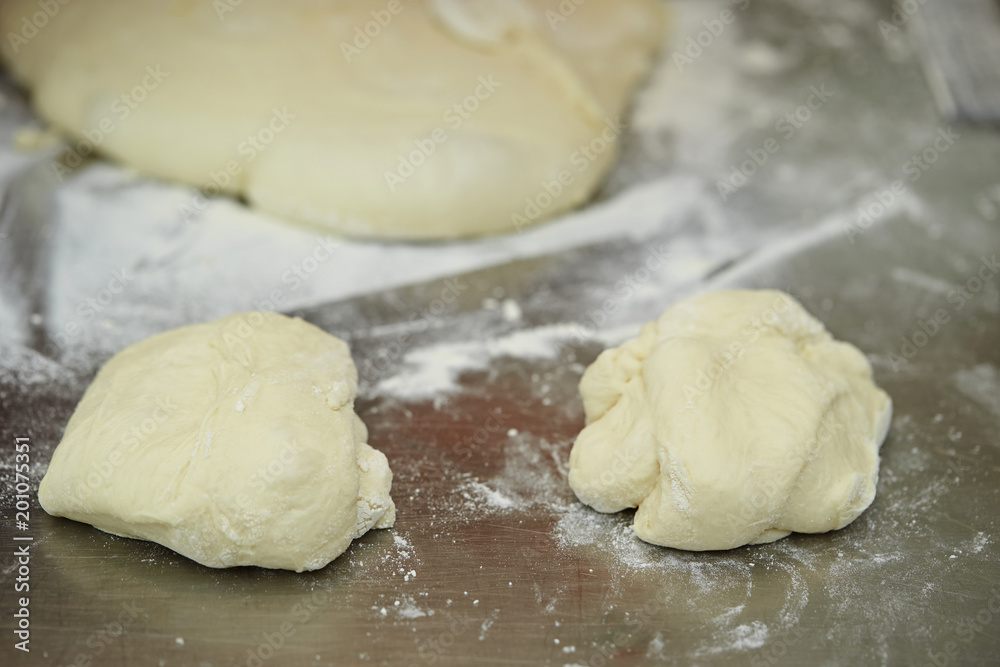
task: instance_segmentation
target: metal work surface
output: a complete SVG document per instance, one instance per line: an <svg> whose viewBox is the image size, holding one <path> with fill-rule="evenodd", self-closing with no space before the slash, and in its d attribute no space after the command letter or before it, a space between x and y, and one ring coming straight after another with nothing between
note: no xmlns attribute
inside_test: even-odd
<svg viewBox="0 0 1000 667"><path fill-rule="evenodd" d="M961 0L957 2L930 1L914 18L930 82L943 113L959 121L995 123L1000 122L1000 13L1000 5L990 0ZM891 30L891 23L886 23L886 30Z"/></svg>
<svg viewBox="0 0 1000 667"><path fill-rule="evenodd" d="M692 94L701 67L733 88L719 105L741 130L718 149L725 124L704 129L704 153L690 153L690 138L645 132L642 117L626 139L624 159L595 206L612 206L632 187L654 187L658 176L683 170L699 178L711 204L670 216L674 201L662 200L663 224L654 232L294 312L350 342L363 380L357 410L393 468L397 526L365 535L329 567L314 573L204 568L158 545L110 536L82 524L47 516L33 500L28 531L15 525L14 444L18 436L29 440L34 490L79 396L106 353L84 362L43 356L42 334L0 349L4 493L0 556L3 613L0 663L20 665L558 665L721 664L726 665L997 664L1000 647L1000 271L995 264L1000 245L1000 137L989 131L942 125L904 33L883 39L876 22L892 10L887 3L682 3L654 88L681 97ZM624 340L673 301L699 290L735 286L784 288L827 324L833 335L864 349L896 407L873 506L842 531L722 552L691 553L645 545L628 531L632 514L600 515L577 503L566 481L569 450L584 421L576 386L583 370L605 346ZM14 650L16 549L30 535L30 655ZM736 20L687 64L673 58L728 7ZM730 192L718 186L771 139L780 147ZM822 105L789 138L778 122L824 89ZM741 57L724 75L711 61L735 54Z"/></svg>

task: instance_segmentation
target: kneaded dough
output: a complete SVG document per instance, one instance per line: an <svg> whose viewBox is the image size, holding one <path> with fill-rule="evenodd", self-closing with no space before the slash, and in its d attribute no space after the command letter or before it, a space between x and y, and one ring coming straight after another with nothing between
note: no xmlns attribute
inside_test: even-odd
<svg viewBox="0 0 1000 667"><path fill-rule="evenodd" d="M658 0L342 0L335 2L254 0L202 2L174 0L81 0L59 5L58 12L34 32L24 27L40 9L36 0L0 2L0 26L2 55L17 79L33 92L35 106L47 120L78 141L92 139L98 151L150 175L240 196L264 211L359 237L442 238L506 232L575 207L587 199L614 160L629 94L647 71L662 34L662 8ZM181 202L184 217L195 216L203 201Z"/></svg>
<svg viewBox="0 0 1000 667"><path fill-rule="evenodd" d="M209 567L255 566L302 571L322 568L346 550L351 541L373 528L392 527L396 513L390 493L392 475L385 456L367 445L367 429L353 410L358 375L346 343L303 321L255 311L163 333L129 347L109 360L93 381L72 416L39 488L39 502L48 513L80 521L117 535L155 541Z"/></svg>
<svg viewBox="0 0 1000 667"><path fill-rule="evenodd" d="M879 449L887 433L891 414L891 398L874 384L870 364L856 347L836 340L794 298L777 291L734 290L704 293L672 305L657 321L645 325L638 338L603 353L586 372L580 385L588 424L571 450L569 482L579 499L599 511L610 513L637 506L633 529L646 542L687 550L719 550L777 540L793 532L818 533L842 528L859 516L874 500L879 466Z"/></svg>

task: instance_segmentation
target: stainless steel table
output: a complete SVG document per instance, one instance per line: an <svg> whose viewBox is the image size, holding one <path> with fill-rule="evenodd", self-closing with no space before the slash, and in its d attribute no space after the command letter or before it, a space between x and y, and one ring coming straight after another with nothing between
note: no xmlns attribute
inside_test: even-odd
<svg viewBox="0 0 1000 667"><path fill-rule="evenodd" d="M995 256L1000 249L1000 137L991 130L942 126L903 32L883 38L876 21L890 13L889 3L743 2L680 3L677 31L660 73L681 95L708 62L737 53L716 100L740 129L721 161L682 151L686 137L632 129L622 164L600 198L610 202L638 182L686 169L717 193L717 212L745 233L745 251L685 282L654 281L607 317L606 330L650 320L677 297L705 287L764 286L787 289L826 322L831 332L870 353L879 383L894 397L895 411L874 505L851 526L833 534L792 536L773 544L714 553L686 553L642 544L629 534L630 515L600 516L577 504L564 480L569 450L583 420L575 383L603 345L601 336L579 338L550 356L492 353L478 368L458 375L456 391L408 400L380 391L380 380L405 371L421 348L502 338L586 320L610 297L616 277L630 274L655 246L682 260L690 238L711 239L717 227L707 212L651 237L514 263L460 277L467 288L428 331L395 348L413 313L425 311L445 286L439 281L303 311L308 320L350 340L364 375L358 410L393 466L399 518L395 529L369 533L323 571L301 574L254 569L210 570L153 544L112 537L83 524L49 517L32 500L29 530L16 527L13 447L18 436L30 439L33 489L88 378L38 362L49 379L39 384L9 371L1 374L4 512L0 528L3 631L0 663L22 665L604 665L609 664L906 665L997 664L1000 660L1000 295ZM30 536L30 655L14 650L19 574L14 552ZM677 68L671 58L728 7L737 19L689 65ZM789 137L776 123L801 109L821 85L833 93ZM718 187L771 140L779 146L734 192ZM521 305L521 317L506 317L483 301L512 297ZM706 148L727 125L702 128ZM26 353L6 348L0 365Z"/></svg>

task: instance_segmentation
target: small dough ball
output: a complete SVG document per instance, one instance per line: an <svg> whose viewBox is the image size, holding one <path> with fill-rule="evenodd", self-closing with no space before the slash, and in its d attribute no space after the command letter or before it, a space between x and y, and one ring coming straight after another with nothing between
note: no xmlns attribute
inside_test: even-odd
<svg viewBox="0 0 1000 667"><path fill-rule="evenodd" d="M385 456L367 445L367 429L353 410L358 377L347 344L308 323L276 314L250 312L157 335L121 351L103 366L77 406L38 490L40 503L48 513L91 524L111 534L155 541L209 567L257 566L298 571L321 569L345 551L351 541L373 528L392 527L396 512L389 494L392 476Z"/></svg>
<svg viewBox="0 0 1000 667"><path fill-rule="evenodd" d="M588 423L571 452L569 481L579 500L607 514L638 506L633 530L644 541L685 550L718 550L777 540L793 532L815 533L841 529L860 515L874 500L879 466L879 449L886 436L891 415L891 398L874 384L870 364L856 347L836 340L794 298L777 291L734 290L704 293L672 305L657 321L645 325L638 338L603 353L586 372L580 385Z"/></svg>
<svg viewBox="0 0 1000 667"><path fill-rule="evenodd" d="M418 239L459 237L509 232L580 205L591 195L614 162L631 93L649 69L663 35L662 4L656 0L341 0L262 0L183 2L176 0L118 0L59 2L57 13L28 39L21 37L23 25L39 12L38 0L6 0L0 6L0 53L17 80L31 90L39 114L73 139L63 164L73 167L94 149L146 174L203 188L207 194L237 194L262 211L355 236ZM185 218L199 214L191 200L179 208Z"/></svg>

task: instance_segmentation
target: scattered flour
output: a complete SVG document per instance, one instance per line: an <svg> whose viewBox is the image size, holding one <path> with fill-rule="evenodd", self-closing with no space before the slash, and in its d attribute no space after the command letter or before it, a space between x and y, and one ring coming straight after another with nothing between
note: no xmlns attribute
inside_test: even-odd
<svg viewBox="0 0 1000 667"><path fill-rule="evenodd" d="M514 507L517 503L510 498L478 481L472 481L460 488L459 493L466 499L468 503L476 504L485 503L491 508L502 509L509 509Z"/></svg>
<svg viewBox="0 0 1000 667"><path fill-rule="evenodd" d="M748 624L742 624L724 634L721 643L704 650L708 654L714 654L731 651L744 651L762 647L770 634L768 628L762 621L754 621Z"/></svg>
<svg viewBox="0 0 1000 667"><path fill-rule="evenodd" d="M430 398L458 390L457 378L463 373L486 368L492 360L504 357L524 359L555 358L560 349L560 344L572 340L579 335L579 326L575 324L559 324L528 330L522 330L497 338L459 342L450 342L419 347L408 351L403 359L404 369L394 375L381 379L372 392L378 395L386 395L409 400Z"/></svg>
<svg viewBox="0 0 1000 667"><path fill-rule="evenodd" d="M394 543L401 557L408 558L412 556L412 545L403 536L398 533L393 535Z"/></svg>
<svg viewBox="0 0 1000 667"><path fill-rule="evenodd" d="M485 641L493 627L500 614L500 610L495 608L483 621L480 627L480 631L478 637L479 641Z"/></svg>
<svg viewBox="0 0 1000 667"><path fill-rule="evenodd" d="M508 298L503 301L502 306L502 311L505 321L512 322L518 321L522 318L523 314L522 310L518 302L513 299Z"/></svg>
<svg viewBox="0 0 1000 667"><path fill-rule="evenodd" d="M661 632L657 632L650 641L647 650L645 657L661 661L665 661L668 657L665 651L666 646Z"/></svg>
<svg viewBox="0 0 1000 667"><path fill-rule="evenodd" d="M992 540L983 532L979 532L972 540L971 544L965 549L972 554L980 554L987 545L991 544Z"/></svg>
<svg viewBox="0 0 1000 667"><path fill-rule="evenodd" d="M393 608L400 617L407 619L414 619L424 617L428 615L427 611L419 607L413 597L414 596L404 595L394 604Z"/></svg>

